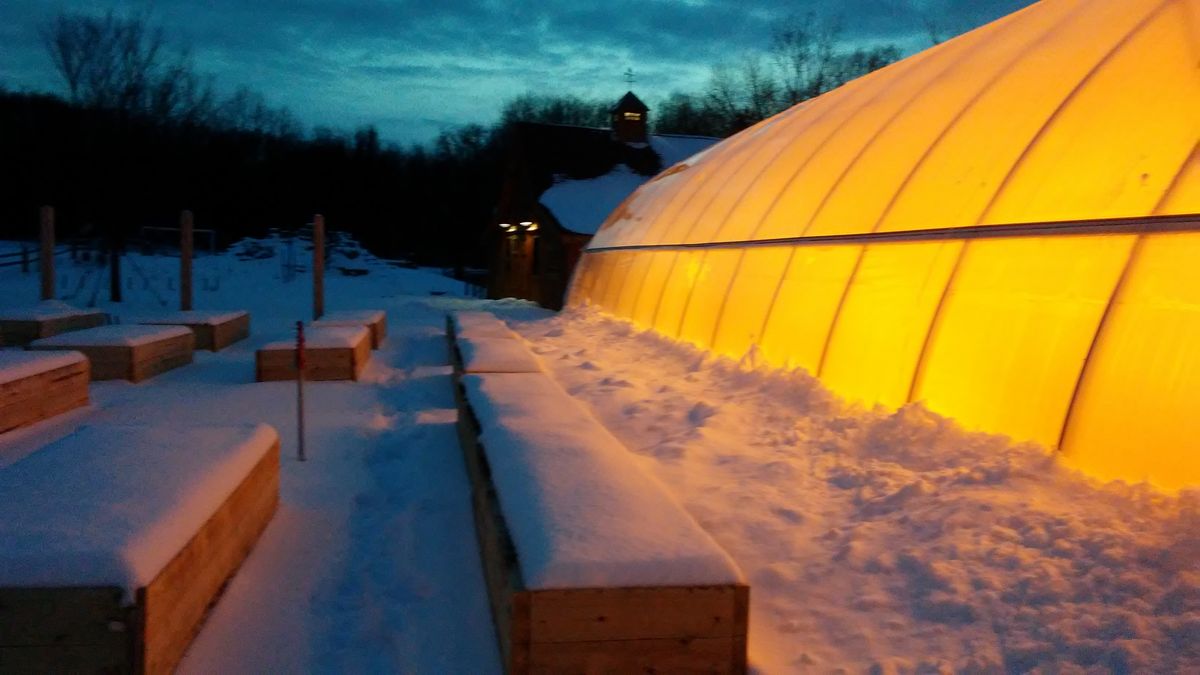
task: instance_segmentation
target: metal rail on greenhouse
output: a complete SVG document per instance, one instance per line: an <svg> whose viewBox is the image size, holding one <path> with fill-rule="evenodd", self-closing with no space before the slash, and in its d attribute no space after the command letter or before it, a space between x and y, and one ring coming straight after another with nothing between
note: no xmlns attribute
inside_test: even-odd
<svg viewBox="0 0 1200 675"><path fill-rule="evenodd" d="M1076 236L1200 231L1200 214L1178 215L994 225L979 225L966 227L790 237L755 240L743 240L689 243L641 244L588 248L588 253L601 253L613 251L650 250L714 249L755 247L885 243L950 240L963 240L1041 236Z"/></svg>

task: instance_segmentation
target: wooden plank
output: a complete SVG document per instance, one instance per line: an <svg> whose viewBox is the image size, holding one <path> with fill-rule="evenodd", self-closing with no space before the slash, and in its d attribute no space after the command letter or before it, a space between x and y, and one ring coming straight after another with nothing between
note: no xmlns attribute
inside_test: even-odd
<svg viewBox="0 0 1200 675"><path fill-rule="evenodd" d="M353 379L358 380L367 362L370 358L371 344L370 340L359 341L353 351Z"/></svg>
<svg viewBox="0 0 1200 675"><path fill-rule="evenodd" d="M305 379L317 381L346 380L357 380L370 357L370 344L369 331L363 331L361 339L351 347L333 347L305 348ZM256 351L256 381L296 380L295 349L261 349Z"/></svg>
<svg viewBox="0 0 1200 675"><path fill-rule="evenodd" d="M680 586L531 590L532 641L548 642L677 638L685 639L733 637L738 624L736 617L736 586Z"/></svg>
<svg viewBox="0 0 1200 675"><path fill-rule="evenodd" d="M74 350L83 353L89 361L92 380L124 379L138 382L166 371L192 362L194 337L190 333L178 335L135 346L113 345L95 346L91 345L31 346L31 350L48 351Z"/></svg>
<svg viewBox="0 0 1200 675"><path fill-rule="evenodd" d="M14 381L0 385L0 433L26 426L88 404L89 400L88 384L90 377L89 363L85 360Z"/></svg>
<svg viewBox="0 0 1200 675"><path fill-rule="evenodd" d="M250 315L246 313L230 321L220 323L213 326L211 347L208 347L213 351L219 351L232 344L246 338L250 335Z"/></svg>
<svg viewBox="0 0 1200 675"><path fill-rule="evenodd" d="M138 657L144 673L169 673L180 660L227 583L250 552L275 513L278 503L279 475L279 445L277 441L217 511L149 585L137 593L144 634L139 644Z"/></svg>
<svg viewBox="0 0 1200 675"><path fill-rule="evenodd" d="M52 347L36 346L30 346L29 350L40 351L53 351L72 350L82 352L87 358L90 365L90 377L92 381L119 379L127 379L131 376L132 348L125 346L56 346Z"/></svg>
<svg viewBox="0 0 1200 675"><path fill-rule="evenodd" d="M189 364L193 361L194 334L190 333L176 336L132 347L131 356L129 380L133 382L139 382L166 371Z"/></svg>
<svg viewBox="0 0 1200 675"><path fill-rule="evenodd" d="M386 339L387 333L386 314L382 314L376 321L371 323L370 327L372 335L372 347L377 350Z"/></svg>
<svg viewBox="0 0 1200 675"><path fill-rule="evenodd" d="M101 312L89 312L87 313L41 320L0 320L0 333L3 337L4 344L8 346L25 346L34 340L76 330L100 326L107 324L107 316Z"/></svg>
<svg viewBox="0 0 1200 675"><path fill-rule="evenodd" d="M217 326L205 323L192 323L188 324L179 324L186 326L192 331L195 338L195 349L199 350L218 351L215 347L216 339Z"/></svg>
<svg viewBox="0 0 1200 675"><path fill-rule="evenodd" d="M603 673L712 673L738 675L746 672L744 659L740 664L730 659L730 655L734 650L734 638L624 640L610 641L545 643L532 643L528 673L561 675Z"/></svg>
<svg viewBox="0 0 1200 675"><path fill-rule="evenodd" d="M88 312L80 314L76 314L50 319L40 322L38 338L50 337L63 333L106 325L108 321L107 315L102 312Z"/></svg>
<svg viewBox="0 0 1200 675"><path fill-rule="evenodd" d="M249 314L245 313L231 319L217 323L201 322L156 323L153 325L174 325L185 326L191 330L195 338L194 349L198 350L219 351L232 344L249 336L250 322Z"/></svg>

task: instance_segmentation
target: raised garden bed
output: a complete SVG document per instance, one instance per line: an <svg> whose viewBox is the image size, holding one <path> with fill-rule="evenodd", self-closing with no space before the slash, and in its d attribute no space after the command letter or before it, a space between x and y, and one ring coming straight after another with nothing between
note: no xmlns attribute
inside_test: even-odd
<svg viewBox="0 0 1200 675"><path fill-rule="evenodd" d="M5 494L6 516L0 519L0 671L7 673L89 672L94 673L171 673L226 584L248 554L274 514L278 501L279 442L272 427L189 428L85 427L0 471L0 494Z"/></svg>
<svg viewBox="0 0 1200 675"><path fill-rule="evenodd" d="M89 359L92 380L126 379L132 382L138 382L192 362L195 337L190 329L179 326L111 325L70 332L35 341L27 347L32 350L52 351L71 350L82 352Z"/></svg>
<svg viewBox="0 0 1200 675"><path fill-rule="evenodd" d="M219 351L232 344L248 337L250 333L250 313L243 311L218 311L193 310L183 311L139 321L139 323L149 325L175 325L188 327L195 336L195 348L211 351Z"/></svg>
<svg viewBox="0 0 1200 675"><path fill-rule="evenodd" d="M89 362L81 352L44 353L40 352L0 351L0 433L27 426L89 404Z"/></svg>
<svg viewBox="0 0 1200 675"><path fill-rule="evenodd" d="M346 326L362 326L368 328L371 333L371 349L379 349L387 335L386 314L383 310L347 310L341 311L329 312L319 320L311 324L315 327Z"/></svg>
<svg viewBox="0 0 1200 675"><path fill-rule="evenodd" d="M357 380L370 357L370 332L366 327L316 327L306 330L305 365L304 376L306 380L328 381L333 380ZM264 345L256 351L256 381L295 380L297 376L296 363L296 346L294 340L282 340Z"/></svg>
<svg viewBox="0 0 1200 675"><path fill-rule="evenodd" d="M28 308L0 310L0 339L5 346L24 346L35 340L54 336L63 333L101 326L108 323L108 317L105 313L94 310L82 310L58 301L50 300Z"/></svg>
<svg viewBox="0 0 1200 675"><path fill-rule="evenodd" d="M749 590L734 562L669 494L664 486L637 465L622 444L548 376L538 373L465 374L459 377L459 433L470 478L477 535L498 638L506 672L675 672L744 673L746 668Z"/></svg>

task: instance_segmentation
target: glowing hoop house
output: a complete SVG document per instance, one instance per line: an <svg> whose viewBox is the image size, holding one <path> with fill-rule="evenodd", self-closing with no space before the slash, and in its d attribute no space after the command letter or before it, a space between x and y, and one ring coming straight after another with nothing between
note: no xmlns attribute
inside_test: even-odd
<svg viewBox="0 0 1200 675"><path fill-rule="evenodd" d="M659 332L737 358L753 347L769 364L804 367L847 398L894 406L918 400L968 426L1060 448L1066 461L1097 477L1149 481L1169 490L1200 483L1200 116L1200 0L1046 0L771 117L665 172L636 191L605 223L581 260L567 302L588 302Z"/></svg>

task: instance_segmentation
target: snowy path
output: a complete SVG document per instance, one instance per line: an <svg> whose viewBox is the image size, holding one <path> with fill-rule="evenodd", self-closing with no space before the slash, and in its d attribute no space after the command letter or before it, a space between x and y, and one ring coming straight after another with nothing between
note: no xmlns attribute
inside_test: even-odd
<svg viewBox="0 0 1200 675"><path fill-rule="evenodd" d="M1038 447L1013 445L1006 438L966 432L914 405L893 414L846 407L805 374L771 373L712 358L585 310L516 325L569 392L590 404L597 416L672 488L695 517L739 562L751 582L750 659L761 672L1022 672L1034 667L1062 673L1097 667L1102 672L1197 672L1200 661L1200 492L1170 498L1140 487L1097 485L1058 467Z"/></svg>
<svg viewBox="0 0 1200 675"><path fill-rule="evenodd" d="M474 537L466 481L454 429L455 413L440 312L414 303L400 309L409 321L395 328L384 349L376 353L366 374L360 405L330 429L314 430L307 464L286 456L282 510L256 550L234 580L186 659L182 672L403 672L484 673L498 670L498 661Z"/></svg>

